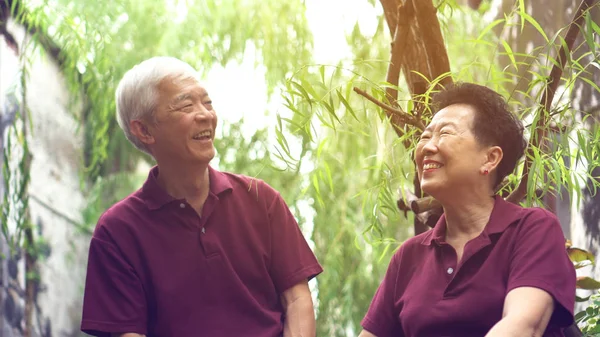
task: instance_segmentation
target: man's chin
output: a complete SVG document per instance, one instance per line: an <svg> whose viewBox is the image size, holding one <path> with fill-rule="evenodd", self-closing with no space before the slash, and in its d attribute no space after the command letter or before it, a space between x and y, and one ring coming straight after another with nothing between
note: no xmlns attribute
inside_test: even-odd
<svg viewBox="0 0 600 337"><path fill-rule="evenodd" d="M207 164L211 162L214 158L216 154L214 149L213 147L212 151L205 151L204 153L200 153L195 156L196 161L200 164Z"/></svg>

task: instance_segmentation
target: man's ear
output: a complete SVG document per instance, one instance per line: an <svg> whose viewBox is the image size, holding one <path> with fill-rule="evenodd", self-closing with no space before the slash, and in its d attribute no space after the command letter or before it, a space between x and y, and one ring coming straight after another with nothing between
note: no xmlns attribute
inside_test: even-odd
<svg viewBox="0 0 600 337"><path fill-rule="evenodd" d="M146 124L139 120L132 120L130 123L130 127L132 134L136 137L143 143L147 145L152 144L153 144L155 140Z"/></svg>
<svg viewBox="0 0 600 337"><path fill-rule="evenodd" d="M487 170L491 171L496 169L503 157L503 153L502 149L498 146L493 146L487 150L486 159L486 161L484 165Z"/></svg>

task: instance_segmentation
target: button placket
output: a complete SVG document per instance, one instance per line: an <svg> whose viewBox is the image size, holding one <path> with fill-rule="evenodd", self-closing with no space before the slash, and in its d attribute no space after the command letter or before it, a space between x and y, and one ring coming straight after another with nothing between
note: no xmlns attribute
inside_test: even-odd
<svg viewBox="0 0 600 337"><path fill-rule="evenodd" d="M457 269L457 256L456 252L452 246L444 242L445 243L441 244L442 254L441 267L446 278L446 287L445 294L449 289L450 285L455 277Z"/></svg>

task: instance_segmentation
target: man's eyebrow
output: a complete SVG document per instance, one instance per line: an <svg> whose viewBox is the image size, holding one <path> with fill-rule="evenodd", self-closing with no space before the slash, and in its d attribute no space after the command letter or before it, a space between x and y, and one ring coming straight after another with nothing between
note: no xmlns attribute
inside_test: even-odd
<svg viewBox="0 0 600 337"><path fill-rule="evenodd" d="M189 93L184 93L179 95L172 100L170 105L175 105L185 100L190 99L191 99L192 95Z"/></svg>
<svg viewBox="0 0 600 337"><path fill-rule="evenodd" d="M181 94L177 96L170 102L169 106L174 106L182 102L183 101L191 99L196 96L196 93L192 92L187 92ZM208 93L205 91L203 91L199 93L200 99L204 99L204 98L208 97Z"/></svg>

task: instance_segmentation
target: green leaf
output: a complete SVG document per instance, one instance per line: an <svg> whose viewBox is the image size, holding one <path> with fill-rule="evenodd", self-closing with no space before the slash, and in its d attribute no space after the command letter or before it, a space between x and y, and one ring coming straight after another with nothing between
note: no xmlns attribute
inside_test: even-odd
<svg viewBox="0 0 600 337"><path fill-rule="evenodd" d="M496 26L502 23L504 23L507 21L504 19L497 19L489 24L482 30L477 38L478 41L485 37L488 32Z"/></svg>
<svg viewBox="0 0 600 337"><path fill-rule="evenodd" d="M578 279L576 284L578 289L593 290L595 290L600 289L600 282L590 277L586 276L580 276L576 278Z"/></svg>
<svg viewBox="0 0 600 337"><path fill-rule="evenodd" d="M581 33L584 35L586 42L592 53L593 54L595 53L596 49L596 44L594 40L594 30L592 26L593 21L592 18L592 14L589 10L587 13L586 11L584 18L585 18L586 28L588 29L581 29Z"/></svg>
<svg viewBox="0 0 600 337"><path fill-rule="evenodd" d="M527 21L541 34L547 44L549 41L549 40L544 30L536 20L528 14L524 12L523 11L520 15Z"/></svg>
<svg viewBox="0 0 600 337"><path fill-rule="evenodd" d="M573 247L568 247L567 250L568 255L572 262L577 263L586 261L590 261L593 265L595 262L595 258L593 254L585 250L579 248Z"/></svg>
<svg viewBox="0 0 600 337"><path fill-rule="evenodd" d="M591 295L587 297L582 297L576 296L576 302L585 302L589 300L591 296ZM575 320L578 321L586 315L585 311L582 311L575 315Z"/></svg>
<svg viewBox="0 0 600 337"><path fill-rule="evenodd" d="M515 68L519 68L518 67L517 63L513 54L512 48L510 46L505 40L501 40L501 42L506 52L506 53L510 60L512 64Z"/></svg>
<svg viewBox="0 0 600 337"><path fill-rule="evenodd" d="M518 15L520 16L521 20L521 34L523 31L525 22L523 14L526 14L526 8L524 2L524 0L519 0L518 3Z"/></svg>
<svg viewBox="0 0 600 337"><path fill-rule="evenodd" d="M357 121L359 121L354 111L348 102L339 89L337 89L336 92L338 97L346 109L346 111L350 113L353 118Z"/></svg>

